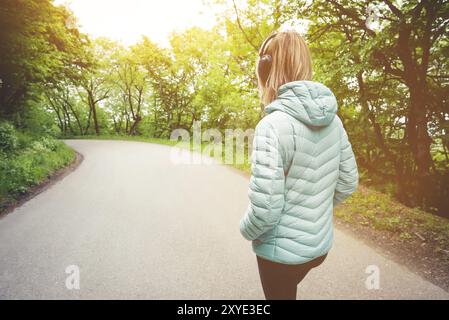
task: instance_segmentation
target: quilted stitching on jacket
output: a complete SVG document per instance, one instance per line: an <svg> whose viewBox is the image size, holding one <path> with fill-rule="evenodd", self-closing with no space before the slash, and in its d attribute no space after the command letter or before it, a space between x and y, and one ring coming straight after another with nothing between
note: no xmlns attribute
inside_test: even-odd
<svg viewBox="0 0 449 320"><path fill-rule="evenodd" d="M281 86L276 100L265 108L267 114L257 125L253 142L252 160L252 172L248 193L250 201L247 211L240 222L240 229L243 236L252 242L253 249L257 255L276 262L291 264L305 263L328 252L332 246L333 236L333 208L356 190L358 182L358 173L356 161L348 137L340 119L337 115L337 103L332 91L322 84L310 81L295 81Z"/></svg>

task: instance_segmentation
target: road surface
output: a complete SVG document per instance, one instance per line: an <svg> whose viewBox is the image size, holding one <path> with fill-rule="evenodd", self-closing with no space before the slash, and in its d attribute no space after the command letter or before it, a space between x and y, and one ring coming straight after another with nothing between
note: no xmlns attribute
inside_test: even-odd
<svg viewBox="0 0 449 320"><path fill-rule="evenodd" d="M173 161L171 147L140 142L69 140L68 144L84 155L84 160L76 170L48 189L12 212L0 219L0 299L44 298L79 299L140 298L151 299L262 299L263 295L258 276L256 260L249 243L240 236L238 223L247 205L248 178L232 169L221 165L180 164ZM324 264L311 272L299 287L298 298L305 299L449 299L448 293L411 272L337 228L334 246ZM366 288L367 266L377 266L379 273L379 289ZM80 289L76 289L75 273L66 273L67 266L77 266ZM67 276L71 280L67 289Z"/></svg>

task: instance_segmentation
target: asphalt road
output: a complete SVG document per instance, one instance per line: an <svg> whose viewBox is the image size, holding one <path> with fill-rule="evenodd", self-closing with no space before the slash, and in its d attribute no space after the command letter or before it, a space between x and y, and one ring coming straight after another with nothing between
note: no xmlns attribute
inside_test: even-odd
<svg viewBox="0 0 449 320"><path fill-rule="evenodd" d="M172 161L170 147L137 142L72 140L66 142L86 157L79 168L45 191L4 217L0 219L0 299L43 298L95 298L201 299L255 299L264 298L258 276L256 260L249 243L240 236L238 223L247 205L248 178L234 170L220 165L177 164ZM449 293L425 280L337 228L334 246L324 264L311 272L299 287L298 299L404 299L426 298L449 299ZM379 289L367 289L367 267L371 265L377 266L379 273ZM69 290L66 286L67 277L73 278L76 274L66 274L66 267L76 265L79 271L80 288Z"/></svg>

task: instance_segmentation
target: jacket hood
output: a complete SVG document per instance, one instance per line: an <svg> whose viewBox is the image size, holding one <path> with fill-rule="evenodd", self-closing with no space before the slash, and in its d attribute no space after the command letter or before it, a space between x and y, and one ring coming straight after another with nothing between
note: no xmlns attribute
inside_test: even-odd
<svg viewBox="0 0 449 320"><path fill-rule="evenodd" d="M318 127L323 127L329 125L333 120L337 112L337 102L335 97L331 90L321 83L310 81L295 81L282 85L279 89L277 99L265 107L266 114L276 111L281 111L286 113L309 126Z"/></svg>

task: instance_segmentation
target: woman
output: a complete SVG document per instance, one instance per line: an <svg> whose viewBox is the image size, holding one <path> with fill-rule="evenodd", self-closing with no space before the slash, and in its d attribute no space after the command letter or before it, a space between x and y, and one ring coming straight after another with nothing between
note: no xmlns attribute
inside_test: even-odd
<svg viewBox="0 0 449 320"><path fill-rule="evenodd" d="M252 242L253 249L256 254L262 286L267 299L296 299L297 286L310 270L323 262L332 245L333 237L333 208L356 190L358 183L358 172L354 155L342 122L337 115L337 102L331 90L322 84L312 81L312 66L310 52L303 38L293 30L274 34L267 38L260 49L257 72L262 100L267 114L257 125L253 142L252 169L249 194L250 204L240 223L240 229L243 236Z"/></svg>

